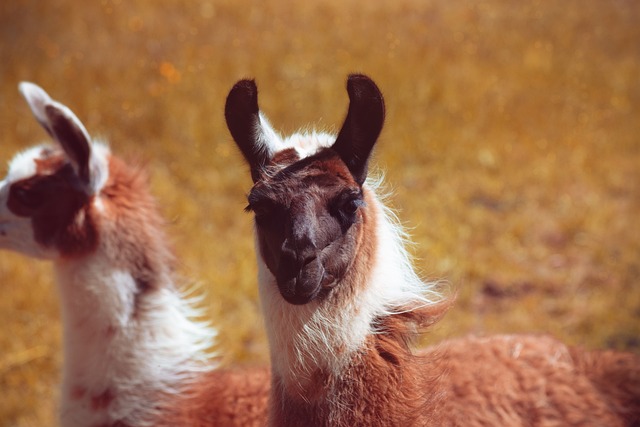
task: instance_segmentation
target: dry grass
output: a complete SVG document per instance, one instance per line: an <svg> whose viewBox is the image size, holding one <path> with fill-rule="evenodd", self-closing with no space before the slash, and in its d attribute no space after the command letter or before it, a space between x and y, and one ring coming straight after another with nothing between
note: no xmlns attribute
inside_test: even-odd
<svg viewBox="0 0 640 427"><path fill-rule="evenodd" d="M207 2L169 0L131 2L103 0L99 2L16 0L0 2L0 157L8 160L14 152L44 137L15 88L19 80L33 80L74 109L92 132L108 136L115 153L144 160L152 176L153 189L167 218L186 282L196 281L207 289L209 314L221 331L220 348L229 363L266 362L266 345L258 313L250 217L241 213L250 178L227 133L222 114L226 92L239 77L255 76L261 89L261 104L275 125L286 133L311 122L329 130L339 126L347 107L344 79L351 70L369 73L385 92L389 114L375 162L386 174L400 218L412 229L419 265L427 277L446 278L459 292L458 304L433 332L428 340L474 332L546 331L585 347L638 348L640 332L640 229L638 223L640 201L640 2L629 0L510 1L506 0L469 1L401 0L374 2L335 0L308 2L222 0ZM0 426L54 425L60 353L60 322L50 266L4 252L0 254L0 325Z"/></svg>

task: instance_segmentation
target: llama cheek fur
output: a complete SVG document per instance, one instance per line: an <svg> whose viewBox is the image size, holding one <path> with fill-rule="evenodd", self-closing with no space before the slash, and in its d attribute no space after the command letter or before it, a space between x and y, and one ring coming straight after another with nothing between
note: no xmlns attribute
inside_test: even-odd
<svg viewBox="0 0 640 427"><path fill-rule="evenodd" d="M65 211L61 211L59 216L52 216L47 214L34 216L32 220L35 239L44 246L55 248L63 257L70 257L87 255L95 250L98 244L98 234L93 216L90 212L91 208L87 207L76 211L72 209Z"/></svg>

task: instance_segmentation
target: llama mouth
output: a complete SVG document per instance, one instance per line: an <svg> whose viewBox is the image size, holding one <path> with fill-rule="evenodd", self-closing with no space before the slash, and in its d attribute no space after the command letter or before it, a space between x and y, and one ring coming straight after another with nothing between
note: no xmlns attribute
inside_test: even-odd
<svg viewBox="0 0 640 427"><path fill-rule="evenodd" d="M320 261L316 259L303 267L294 277L284 278L278 278L277 283L282 297L291 304L296 305L303 305L309 303L317 297L321 290L334 281L333 276L326 274L325 270Z"/></svg>

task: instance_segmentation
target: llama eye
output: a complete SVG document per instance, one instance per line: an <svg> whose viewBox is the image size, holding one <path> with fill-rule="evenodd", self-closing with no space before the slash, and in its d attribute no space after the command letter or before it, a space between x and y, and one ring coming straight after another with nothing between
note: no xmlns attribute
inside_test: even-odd
<svg viewBox="0 0 640 427"><path fill-rule="evenodd" d="M252 205L251 209L256 217L257 218L264 218L269 216L271 212L271 209L263 205L259 205L254 207Z"/></svg>
<svg viewBox="0 0 640 427"><path fill-rule="evenodd" d="M335 205L337 209L337 215L341 220L345 224L352 224L356 219L356 214L359 209L366 204L362 198L361 193L350 193L352 192L343 194L337 201L337 204Z"/></svg>
<svg viewBox="0 0 640 427"><path fill-rule="evenodd" d="M276 216L277 208L272 203L264 201L250 201L249 205L244 210L248 212L253 212L255 217L256 223L261 226L266 226L271 223L273 218Z"/></svg>
<svg viewBox="0 0 640 427"><path fill-rule="evenodd" d="M360 199L349 199L343 204L342 209L344 213L350 215L354 215L359 208L363 206L364 206L364 201Z"/></svg>
<svg viewBox="0 0 640 427"><path fill-rule="evenodd" d="M41 205L42 201L41 195L38 192L20 187L14 187L12 190L12 195L19 204L24 207L28 209L35 209Z"/></svg>

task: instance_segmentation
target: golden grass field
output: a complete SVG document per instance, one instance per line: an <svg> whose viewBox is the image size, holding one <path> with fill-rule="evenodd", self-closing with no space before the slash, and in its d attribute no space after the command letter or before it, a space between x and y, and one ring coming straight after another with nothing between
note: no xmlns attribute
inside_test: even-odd
<svg viewBox="0 0 640 427"><path fill-rule="evenodd" d="M267 363L267 349L257 302L251 216L242 212L251 180L224 124L223 109L227 90L241 77L256 77L261 106L276 127L285 133L312 124L326 130L338 130L347 108L346 77L350 71L366 72L381 86L387 100L388 117L372 166L385 174L393 206L412 235L417 266L427 278L446 279L458 293L458 303L425 339L425 343L470 333L545 332L590 348L613 347L640 350L640 2L631 0L520 0L453 1L421 0L364 1L326 0L311 2L217 0L206 2L179 0L141 1L102 0L98 2L14 0L0 2L0 159L7 162L16 151L46 139L17 90L19 80L33 80L76 112L92 133L107 138L116 154L145 163L180 262L179 272L185 284L197 283L207 292L206 311L220 332L218 349L226 364ZM56 291L49 264L0 251L0 426L55 426L62 336Z"/></svg>

